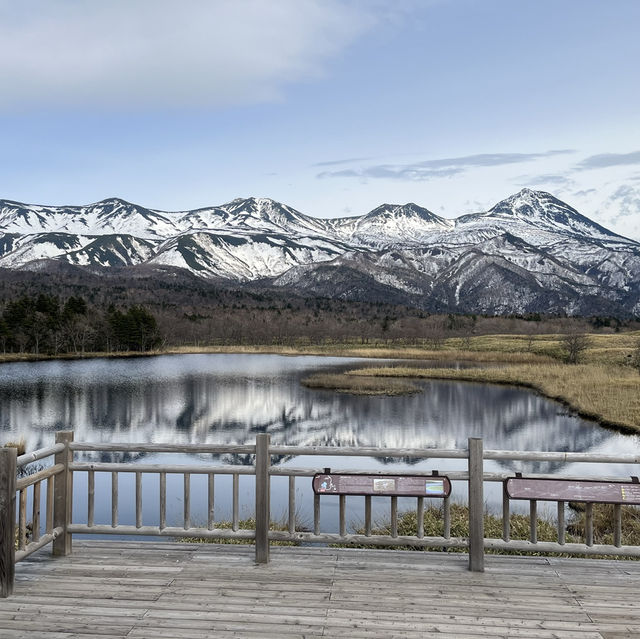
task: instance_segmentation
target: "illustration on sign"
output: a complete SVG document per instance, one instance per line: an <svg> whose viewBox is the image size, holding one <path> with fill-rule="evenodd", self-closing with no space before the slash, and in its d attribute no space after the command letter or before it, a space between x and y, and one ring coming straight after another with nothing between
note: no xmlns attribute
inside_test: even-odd
<svg viewBox="0 0 640 639"><path fill-rule="evenodd" d="M319 492L337 492L337 487L334 483L331 475L327 475L320 478L320 483L318 488Z"/></svg>
<svg viewBox="0 0 640 639"><path fill-rule="evenodd" d="M313 477L312 486L315 494L329 495L398 496L414 497L443 498L448 496L451 490L450 480L444 476L379 475L368 475L356 473L318 473Z"/></svg>
<svg viewBox="0 0 640 639"><path fill-rule="evenodd" d="M425 484L425 494L430 495L440 495L445 492L444 489L444 481L441 479L436 480L432 480L428 479Z"/></svg>
<svg viewBox="0 0 640 639"><path fill-rule="evenodd" d="M383 479L375 478L373 481L373 490L377 492L396 491L396 483L395 479Z"/></svg>

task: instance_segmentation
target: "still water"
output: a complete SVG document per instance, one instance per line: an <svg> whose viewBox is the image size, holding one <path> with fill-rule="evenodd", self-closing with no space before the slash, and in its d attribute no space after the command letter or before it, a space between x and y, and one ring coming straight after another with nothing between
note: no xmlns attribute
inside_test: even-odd
<svg viewBox="0 0 640 639"><path fill-rule="evenodd" d="M303 388L300 379L316 371L337 370L370 364L373 360L302 356L197 354L128 359L105 359L9 364L0 365L0 442L25 437L28 451L52 444L55 430L74 430L76 441L182 443L252 444L257 433L270 432L272 444L345 446L466 448L468 436L483 437L485 448L613 453L640 453L640 437L618 434L575 416L560 405L524 390L505 387L454 382L422 381L422 393L398 397L355 396ZM486 464L486 470L519 470L573 474L630 475L631 468L613 465L563 466L498 462ZM283 465L311 467L372 468L407 469L406 462L360 458L345 460L307 457L279 461ZM110 476L101 472L96 475L96 523L110 523ZM121 478L121 523L132 523L134 505L125 497L132 494L133 476L125 473ZM145 477L145 523L153 523L157 506L157 478ZM461 460L424 460L413 463L413 467L430 470L462 469ZM169 519L181 513L179 476L169 483ZM222 519L230 513L224 476L217 477L216 493ZM285 486L274 479L273 514L284 514L286 498ZM205 506L206 496L195 475L192 479L192 508L197 522L197 509ZM253 487L243 478L241 485L242 515L252 512ZM185 457L166 455L136 455L134 461L180 463ZM120 454L76 454L77 460L116 461L124 459ZM309 504L310 481L299 479L296 484L302 500ZM78 486L74 520L81 521L86 505ZM211 463L211 455L193 457L189 463ZM242 463L238 458L224 457L213 463ZM500 497L489 489L487 497L490 506ZM329 518L335 509L329 504ZM301 516L309 515L305 505Z"/></svg>

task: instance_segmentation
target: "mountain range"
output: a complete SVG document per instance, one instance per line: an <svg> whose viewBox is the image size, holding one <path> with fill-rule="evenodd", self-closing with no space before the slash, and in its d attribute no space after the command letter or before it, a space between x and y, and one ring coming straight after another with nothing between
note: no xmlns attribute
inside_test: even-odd
<svg viewBox="0 0 640 639"><path fill-rule="evenodd" d="M115 198L84 206L40 206L0 199L0 268L35 270L77 268L100 272L117 269L144 270L165 278L173 269L185 270L201 278L232 285L276 288L298 294L372 302L381 301L416 306L427 310L501 314L541 312L554 314L640 316L640 242L612 233L547 192L524 189L484 211L447 220L416 204L384 204L361 216L325 219L309 216L268 198L237 199L224 205L179 212L153 210Z"/></svg>

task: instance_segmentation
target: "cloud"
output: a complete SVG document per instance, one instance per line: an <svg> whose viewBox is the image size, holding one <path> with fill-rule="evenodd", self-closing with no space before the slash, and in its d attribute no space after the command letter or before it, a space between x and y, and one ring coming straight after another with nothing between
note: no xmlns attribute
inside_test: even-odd
<svg viewBox="0 0 640 639"><path fill-rule="evenodd" d="M411 181L422 181L435 178L451 177L464 171L462 168L436 169L432 169L422 168L416 165L410 165L403 167L397 167L389 165L379 165L357 170L352 169L348 169L337 171L328 171L322 172L317 175L318 178L354 177L362 179L372 178L377 179L381 178Z"/></svg>
<svg viewBox="0 0 640 639"><path fill-rule="evenodd" d="M640 189L627 185L622 185L609 197L609 202L616 205L617 209L617 214L612 219L614 222L626 217L632 216L636 217L640 212Z"/></svg>
<svg viewBox="0 0 640 639"><path fill-rule="evenodd" d="M530 176L524 176L520 178L517 184L521 186L530 186L536 184L550 184L560 186L568 186L574 183L572 180L564 175L560 174L542 174L544 175Z"/></svg>
<svg viewBox="0 0 640 639"><path fill-rule="evenodd" d="M376 23L376 3L371 5L339 0L135 0L84 2L73 0L0 0L0 109L78 105L127 109L158 104L164 107L244 104L276 100L288 84L320 76L329 61Z"/></svg>
<svg viewBox="0 0 640 639"><path fill-rule="evenodd" d="M355 162L360 162L369 160L372 158L364 157L360 157L356 158L350 158L337 160L325 161L316 163L311 166L318 167L331 166L335 166L354 163Z"/></svg>
<svg viewBox="0 0 640 639"><path fill-rule="evenodd" d="M581 170L589 169L606 168L615 166L640 164L640 151L626 153L607 153L594 155L586 158L576 165L576 169Z"/></svg>
<svg viewBox="0 0 640 639"><path fill-rule="evenodd" d="M458 157L429 160L407 164L386 164L376 165L354 169L346 169L335 171L324 171L318 174L318 178L355 177L360 178L378 178L414 181L422 181L437 178L450 177L462 173L471 168L490 167L527 162L550 157L557 155L573 153L573 150L551 150L543 153L506 153L478 154Z"/></svg>

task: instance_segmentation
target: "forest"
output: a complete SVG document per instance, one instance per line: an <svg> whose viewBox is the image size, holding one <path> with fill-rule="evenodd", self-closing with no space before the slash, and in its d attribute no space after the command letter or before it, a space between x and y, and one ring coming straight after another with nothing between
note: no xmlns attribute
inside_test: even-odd
<svg viewBox="0 0 640 639"><path fill-rule="evenodd" d="M111 305L107 308L89 307L83 297L70 296L64 301L55 296L40 294L35 297L23 296L7 301L0 316L0 343L4 353L11 352L54 355L69 353L128 351L147 351L160 345L160 336L155 318L150 311L141 306L131 306L122 311Z"/></svg>
<svg viewBox="0 0 640 639"><path fill-rule="evenodd" d="M616 332L622 330L639 330L640 322L609 317L579 318L553 317L539 315L500 317L449 313L431 314L420 309L390 304L346 301L337 299L297 297L269 289L239 289L178 273L169 278L143 272L137 277L108 276L74 272L61 274L1 271L0 276L0 347L3 353L25 353L50 356L96 352L144 351L173 346L201 346L227 344L280 344L347 342L365 344L375 342L421 344L437 349L449 336L469 339L475 335L506 334L534 335L572 331L595 332Z"/></svg>

